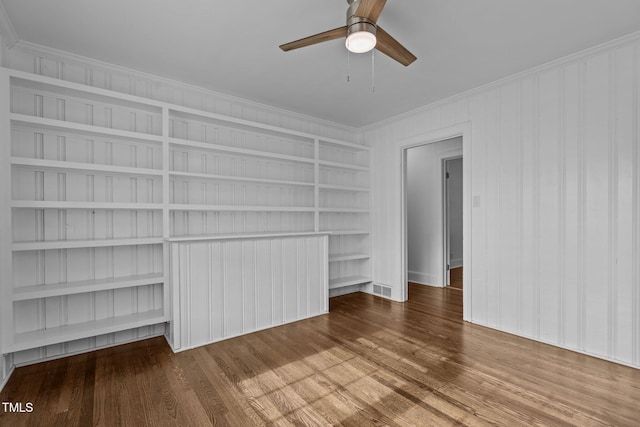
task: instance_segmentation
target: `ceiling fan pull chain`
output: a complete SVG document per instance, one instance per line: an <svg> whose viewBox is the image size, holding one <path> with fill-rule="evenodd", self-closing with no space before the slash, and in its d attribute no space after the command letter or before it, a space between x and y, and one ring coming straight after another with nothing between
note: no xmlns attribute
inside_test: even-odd
<svg viewBox="0 0 640 427"><path fill-rule="evenodd" d="M351 51L347 50L347 81L349 84L350 80L350 52Z"/></svg>
<svg viewBox="0 0 640 427"><path fill-rule="evenodd" d="M375 93L375 49L372 49L371 52L372 52L371 56L372 72L372 93Z"/></svg>

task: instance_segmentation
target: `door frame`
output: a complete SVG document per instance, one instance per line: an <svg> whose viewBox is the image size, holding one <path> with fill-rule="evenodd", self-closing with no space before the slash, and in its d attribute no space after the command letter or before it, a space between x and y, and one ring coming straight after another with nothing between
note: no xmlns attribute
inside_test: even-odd
<svg viewBox="0 0 640 427"><path fill-rule="evenodd" d="M401 276L401 301L406 301L408 297L408 257L407 216L407 150L411 148L453 138L462 136L463 156L464 160L463 167L463 263L465 267L463 271L463 281L465 288L463 295L463 320L471 322L472 316L473 283L472 278L473 267L472 258L472 237L471 233L472 211L472 198L471 175L472 156L471 147L472 143L471 136L471 122L466 122L404 139L400 142L399 146L401 162L401 186L400 190L401 200L400 208L401 232L400 258L402 263ZM479 207L480 203L480 197L474 197L473 205Z"/></svg>
<svg viewBox="0 0 640 427"><path fill-rule="evenodd" d="M447 175L448 171L447 166L450 161L465 158L461 155L454 155L456 156L445 157L441 159L442 177L442 200L443 244L443 286L445 287L450 286L450 266L451 262L450 243L451 238L450 234L449 207L449 188Z"/></svg>

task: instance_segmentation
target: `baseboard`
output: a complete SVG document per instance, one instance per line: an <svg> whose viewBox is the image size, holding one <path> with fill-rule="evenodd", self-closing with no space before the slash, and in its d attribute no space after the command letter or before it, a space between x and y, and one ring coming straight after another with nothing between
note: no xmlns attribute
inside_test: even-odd
<svg viewBox="0 0 640 427"><path fill-rule="evenodd" d="M299 322L317 317L328 314L329 310L318 313L315 313L308 316L302 317L294 320L286 321L274 325L270 325L266 326L253 330L236 334L230 335L225 337L219 338L205 342L179 348L175 348L169 343L170 346L174 353L179 353L227 340L239 337L274 328L282 326L289 325L293 323Z"/></svg>
<svg viewBox="0 0 640 427"><path fill-rule="evenodd" d="M512 330L502 329L482 323L469 320L464 320L470 323L478 326L509 334L537 342L554 347L573 352L620 365L621 365L640 370L640 366L632 364L631 363L615 359L607 356L589 352L566 346L560 345L560 344L517 332Z"/></svg>
<svg viewBox="0 0 640 427"><path fill-rule="evenodd" d="M433 275L412 271L408 271L408 281L419 284L424 285L435 287L443 287L439 284L434 284L439 282L438 278Z"/></svg>
<svg viewBox="0 0 640 427"><path fill-rule="evenodd" d="M22 362L15 364L15 367L21 367L64 358L87 353L113 347L130 344L136 342L158 337L163 336L164 332L162 333L156 333L133 339L121 342L116 343L112 343L94 347L52 356L41 358L35 360Z"/></svg>
<svg viewBox="0 0 640 427"><path fill-rule="evenodd" d="M463 259L461 258L459 259L450 259L450 269L461 267L463 266Z"/></svg>

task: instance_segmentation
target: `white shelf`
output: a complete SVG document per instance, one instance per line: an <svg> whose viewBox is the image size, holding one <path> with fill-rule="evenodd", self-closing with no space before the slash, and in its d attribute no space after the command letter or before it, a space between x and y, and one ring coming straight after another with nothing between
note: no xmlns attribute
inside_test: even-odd
<svg viewBox="0 0 640 427"><path fill-rule="evenodd" d="M243 182L269 184L289 186L297 186L314 187L315 183L311 182L289 181L271 179L240 177L202 173L184 172L173 171L169 172L170 176L190 178L194 178L212 180L234 182Z"/></svg>
<svg viewBox="0 0 640 427"><path fill-rule="evenodd" d="M367 230L329 230L331 231L326 231L329 232L331 236L332 235L367 235L371 233Z"/></svg>
<svg viewBox="0 0 640 427"><path fill-rule="evenodd" d="M32 89L45 92L59 94L64 96L79 97L83 99L95 100L101 102L115 103L132 106L139 109L159 111L165 104L163 102L111 90L68 81L60 79L17 70L10 70L11 86Z"/></svg>
<svg viewBox="0 0 640 427"><path fill-rule="evenodd" d="M272 206L248 206L240 205L236 206L232 205L216 205L182 204L171 204L168 210L175 211L234 211L257 212L315 212L315 207L294 207Z"/></svg>
<svg viewBox="0 0 640 427"><path fill-rule="evenodd" d="M9 346L8 351L14 352L66 342L140 327L162 323L169 321L168 316L165 316L162 309L146 312L114 317L98 320L21 333L15 335L13 344Z"/></svg>
<svg viewBox="0 0 640 427"><path fill-rule="evenodd" d="M16 166L33 168L40 170L69 171L74 171L106 173L123 174L141 176L163 176L162 170L107 165L90 163L71 162L55 160L38 159L18 157L12 157L11 164Z"/></svg>
<svg viewBox="0 0 640 427"><path fill-rule="evenodd" d="M364 192L368 193L369 192L369 188L364 187L350 186L336 185L324 184L320 184L319 183L318 188L322 190L336 190L343 191L360 192Z"/></svg>
<svg viewBox="0 0 640 427"><path fill-rule="evenodd" d="M319 212L330 213L368 213L370 209L362 208L332 208L320 207L322 208L318 208Z"/></svg>
<svg viewBox="0 0 640 427"><path fill-rule="evenodd" d="M150 274L107 278L100 279L38 285L27 286L15 288L13 292L13 301L17 301L83 293L141 286L160 283L163 283L164 277L162 273L154 273Z"/></svg>
<svg viewBox="0 0 640 427"><path fill-rule="evenodd" d="M336 146L341 149L351 149L354 151L370 151L370 147L368 146L352 143L342 141L332 140L322 138L318 141L324 145L332 145Z"/></svg>
<svg viewBox="0 0 640 427"><path fill-rule="evenodd" d="M344 163L331 161L319 160L318 162L320 166L325 166L338 168L355 170L362 171L369 171L369 167L368 166L364 166Z"/></svg>
<svg viewBox="0 0 640 427"><path fill-rule="evenodd" d="M200 149L230 153L253 157L269 158L281 161L289 161L314 164L316 159L307 157L295 156L256 150L240 148L217 144L211 143L206 143L191 141L175 138L169 138L170 145L181 146Z"/></svg>
<svg viewBox="0 0 640 427"><path fill-rule="evenodd" d="M15 200L11 202L11 207L16 208L56 209L84 209L91 210L95 209L102 210L134 210L138 211L151 210L161 210L163 206L162 204L152 203L126 203L104 202L86 202L64 201L29 201Z"/></svg>
<svg viewBox="0 0 640 427"><path fill-rule="evenodd" d="M238 125L244 128L238 130L246 130L250 132L262 132L274 134L287 137L297 137L309 140L309 142L313 141L318 136L313 134L280 127L233 117L182 106L172 105L169 112L171 117L176 117L180 119L195 120L200 120L205 119L206 123L211 121L229 124ZM330 139L323 139L329 142L335 141ZM342 143L336 140L337 143Z"/></svg>
<svg viewBox="0 0 640 427"><path fill-rule="evenodd" d="M286 232L280 233L276 232L262 233L241 233L221 235L197 236L176 236L166 239L169 242L190 242L199 241L222 240L251 240L260 239L281 238L294 237L309 236L328 235L328 232L317 232L310 231L306 232Z"/></svg>
<svg viewBox="0 0 640 427"><path fill-rule="evenodd" d="M46 250L49 249L65 249L82 248L101 247L124 246L159 244L164 241L160 236L156 238L139 238L117 239L76 240L23 242L14 242L12 245L12 251Z"/></svg>
<svg viewBox="0 0 640 427"><path fill-rule="evenodd" d="M136 140L159 143L162 143L162 136L138 132L122 130L67 121L39 117L16 113L10 113L9 117L14 124L21 124L31 126L35 126L56 131L69 131L77 133L105 136L116 137L129 140Z"/></svg>
<svg viewBox="0 0 640 427"><path fill-rule="evenodd" d="M329 279L329 289L335 289L355 285L367 283L371 282L370 278L363 276L348 276L350 277L345 277L333 279Z"/></svg>
<svg viewBox="0 0 640 427"><path fill-rule="evenodd" d="M352 253L348 254L337 254L329 255L329 262L336 262L356 260L368 259L370 258L369 254L363 253Z"/></svg>

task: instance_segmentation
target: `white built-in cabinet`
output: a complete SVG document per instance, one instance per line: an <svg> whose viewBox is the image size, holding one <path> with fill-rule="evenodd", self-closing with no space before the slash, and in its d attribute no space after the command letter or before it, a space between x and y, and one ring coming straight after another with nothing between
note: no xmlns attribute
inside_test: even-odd
<svg viewBox="0 0 640 427"><path fill-rule="evenodd" d="M10 227L3 227L0 237L1 253L11 253L11 264L1 272L3 353L10 353L144 327L157 327L171 320L170 295L168 288L169 239L179 237L252 235L262 233L329 232L329 290L370 282L369 191L369 147L268 125L8 69L1 69L2 122L1 207Z"/></svg>

